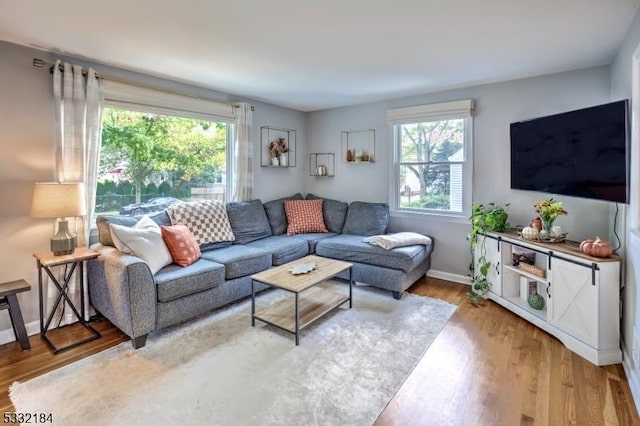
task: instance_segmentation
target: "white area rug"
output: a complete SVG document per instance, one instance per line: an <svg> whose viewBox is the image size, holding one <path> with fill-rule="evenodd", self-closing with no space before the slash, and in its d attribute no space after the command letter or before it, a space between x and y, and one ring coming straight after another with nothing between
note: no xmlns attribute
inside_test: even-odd
<svg viewBox="0 0 640 426"><path fill-rule="evenodd" d="M10 397L18 413L52 413L55 425L371 425L405 380L421 357L456 309L454 305L438 300L408 295L398 302L389 293L370 288L354 287L353 309L338 309L303 330L299 346L295 346L293 336L257 321L255 329L250 326L250 300L246 300L190 322L151 334L145 347L135 351L128 342L26 382L13 384L10 389ZM258 295L258 305L284 297L281 291L269 291Z"/></svg>

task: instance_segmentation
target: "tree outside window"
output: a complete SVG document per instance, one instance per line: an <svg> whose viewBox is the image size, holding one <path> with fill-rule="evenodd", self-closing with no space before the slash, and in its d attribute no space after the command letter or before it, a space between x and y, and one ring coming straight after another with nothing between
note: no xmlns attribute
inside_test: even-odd
<svg viewBox="0 0 640 426"><path fill-rule="evenodd" d="M227 163L226 147L228 127L227 123L111 108L103 110L103 124L96 203L96 213L129 214L139 214L162 210L171 202L200 198L224 200Z"/></svg>
<svg viewBox="0 0 640 426"><path fill-rule="evenodd" d="M399 207L410 209L424 209L454 212L462 212L463 186L462 181L463 164L465 160L464 144L465 140L465 119L452 119L404 124L396 126L397 136L399 143Z"/></svg>

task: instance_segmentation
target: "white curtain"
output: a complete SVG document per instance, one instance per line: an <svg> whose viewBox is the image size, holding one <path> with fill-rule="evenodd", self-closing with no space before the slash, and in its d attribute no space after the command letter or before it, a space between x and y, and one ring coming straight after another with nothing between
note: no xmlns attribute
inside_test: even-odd
<svg viewBox="0 0 640 426"><path fill-rule="evenodd" d="M84 182L87 216L75 219L78 246L88 245L91 216L95 205L97 172L101 134L102 95L100 82L96 77L94 69L90 69L84 73L81 66L64 63L64 73L60 69L59 59L54 66L53 81L54 103L56 134L56 167L57 181ZM61 309L51 324L68 324L76 320L70 308ZM77 275L70 283L69 294L77 308L80 304L78 279ZM53 304L58 293L57 289L49 287L47 302L49 307ZM85 316L89 316L88 286L85 284Z"/></svg>
<svg viewBox="0 0 640 426"><path fill-rule="evenodd" d="M251 135L252 125L252 106L247 103L237 103L235 110L235 136L233 144L233 149L234 155L232 167L233 194L231 200L232 201L252 200L253 182L253 144Z"/></svg>

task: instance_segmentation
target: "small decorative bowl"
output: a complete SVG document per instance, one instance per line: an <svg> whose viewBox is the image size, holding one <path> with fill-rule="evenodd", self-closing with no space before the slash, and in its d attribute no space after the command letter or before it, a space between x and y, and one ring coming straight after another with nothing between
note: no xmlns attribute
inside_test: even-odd
<svg viewBox="0 0 640 426"><path fill-rule="evenodd" d="M305 274L311 271L316 268L316 263L314 262L308 262L310 263L305 263L296 265L289 269L288 271L292 274L294 275Z"/></svg>

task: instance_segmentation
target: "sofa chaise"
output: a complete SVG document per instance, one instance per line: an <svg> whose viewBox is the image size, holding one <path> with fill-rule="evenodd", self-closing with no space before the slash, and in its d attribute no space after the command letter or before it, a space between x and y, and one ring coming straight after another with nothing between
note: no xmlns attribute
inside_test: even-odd
<svg viewBox="0 0 640 426"><path fill-rule="evenodd" d="M150 263L137 256L124 253L113 246L112 225L131 227L136 226L138 218L122 216L98 216L97 221L100 241L90 246L101 255L87 264L88 282L91 303L95 309L131 338L134 348L144 347L148 333L181 322L251 295L251 274L313 254L353 263L352 277L354 281L390 290L396 299L400 299L404 291L428 272L433 245L431 238L424 244L414 244L389 250L364 242L364 237L386 233L389 215L388 205L382 203L344 202L307 195L306 200L321 200L321 218L326 228L321 232L303 232L287 235L289 227L284 202L304 200L300 193L293 196L263 203L259 200L243 202L231 202L224 205L233 236L234 241L221 241L200 245L201 257L186 267L171 263L152 273ZM150 217L159 226L172 225L168 211ZM256 289L261 290L266 287L260 284Z"/></svg>

